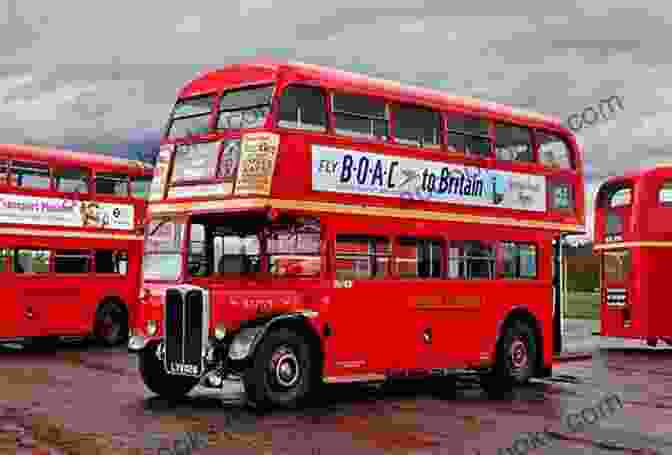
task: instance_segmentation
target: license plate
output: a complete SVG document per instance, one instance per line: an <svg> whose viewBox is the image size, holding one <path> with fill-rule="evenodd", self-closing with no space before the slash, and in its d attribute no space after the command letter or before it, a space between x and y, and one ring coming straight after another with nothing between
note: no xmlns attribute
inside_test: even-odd
<svg viewBox="0 0 672 455"><path fill-rule="evenodd" d="M169 365L171 373L175 374L197 376L200 374L200 365L195 365L175 362L171 362Z"/></svg>

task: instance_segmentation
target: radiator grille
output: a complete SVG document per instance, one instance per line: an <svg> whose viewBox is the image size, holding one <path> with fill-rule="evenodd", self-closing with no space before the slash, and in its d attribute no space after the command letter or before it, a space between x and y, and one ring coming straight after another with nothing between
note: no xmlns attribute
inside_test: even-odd
<svg viewBox="0 0 672 455"><path fill-rule="evenodd" d="M202 291L194 289L184 291L177 289L170 289L166 291L165 310L165 364L167 372L174 374L192 376L200 376L203 369L203 359L202 354L204 334L207 329L204 325L205 306Z"/></svg>

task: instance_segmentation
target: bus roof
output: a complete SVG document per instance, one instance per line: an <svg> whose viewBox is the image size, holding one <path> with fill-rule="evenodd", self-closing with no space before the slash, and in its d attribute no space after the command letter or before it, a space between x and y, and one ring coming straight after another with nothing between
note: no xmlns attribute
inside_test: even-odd
<svg viewBox="0 0 672 455"><path fill-rule="evenodd" d="M255 81L271 82L277 79L281 74L291 79L310 81L319 81L329 88L358 91L378 94L402 102L421 104L438 109L454 108L506 117L512 120L527 123L533 122L568 131L557 118L496 103L463 96L451 95L438 90L408 85L395 81L369 77L365 75L306 63L291 61L285 62L268 59L254 59L248 62L228 65L220 69L207 72L187 83L178 94L180 98L215 92L227 88L243 85Z"/></svg>
<svg viewBox="0 0 672 455"><path fill-rule="evenodd" d="M640 179L650 177L664 175L668 175L672 177L672 163L661 163L652 167L642 168L628 171L621 175L609 177L601 186L614 185L612 184L623 182L634 182Z"/></svg>
<svg viewBox="0 0 672 455"><path fill-rule="evenodd" d="M84 164L88 165L128 170L131 169L140 173L145 174L151 173L152 168L149 164L136 160L129 160L113 157L98 153L82 152L38 146L28 145L6 144L0 144L0 157L4 156L13 157L17 156L27 160L32 159L36 159L48 162L57 162L66 165L72 163Z"/></svg>

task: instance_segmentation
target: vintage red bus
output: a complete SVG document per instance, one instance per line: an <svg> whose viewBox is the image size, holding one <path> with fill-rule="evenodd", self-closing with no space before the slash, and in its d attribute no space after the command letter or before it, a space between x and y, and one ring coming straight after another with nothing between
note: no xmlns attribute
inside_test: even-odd
<svg viewBox="0 0 672 455"><path fill-rule="evenodd" d="M142 163L93 154L22 145L0 145L0 278L4 286L3 317L0 321L0 339L52 344L56 336L78 336L94 334L105 344L112 345L125 341L133 308L137 304L146 198L153 173L151 167Z"/></svg>
<svg viewBox="0 0 672 455"><path fill-rule="evenodd" d="M660 166L611 178L601 185L596 195L594 229L595 251L601 258L601 299L600 312L602 336L646 339L649 344L655 346L659 338L672 344L672 328L666 319L667 305L664 297L666 290L666 262L672 246L672 218L670 214L672 203L672 167Z"/></svg>
<svg viewBox="0 0 672 455"><path fill-rule="evenodd" d="M147 387L159 395L182 396L199 382L216 387L229 373L243 378L250 403L293 407L322 383L384 380L418 374L446 375L465 369L483 372L490 390L550 374L552 359L553 241L564 234L584 232L583 179L580 153L572 134L557 120L490 103L302 63L255 61L208 72L181 89L163 139L148 208L141 313L128 349L140 354L140 371Z"/></svg>

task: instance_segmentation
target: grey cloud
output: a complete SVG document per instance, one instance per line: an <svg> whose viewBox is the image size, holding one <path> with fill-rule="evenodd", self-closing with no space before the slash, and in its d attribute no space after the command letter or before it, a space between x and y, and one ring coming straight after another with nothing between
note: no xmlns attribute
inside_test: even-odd
<svg viewBox="0 0 672 455"><path fill-rule="evenodd" d="M18 52L25 48L30 47L34 42L38 41L41 35L38 30L41 20L32 21L28 18L23 4L16 0L6 0L0 4L0 28L3 38L0 42L0 55L14 56Z"/></svg>

